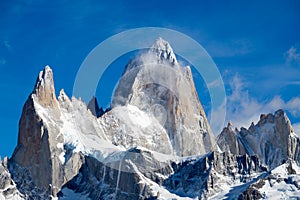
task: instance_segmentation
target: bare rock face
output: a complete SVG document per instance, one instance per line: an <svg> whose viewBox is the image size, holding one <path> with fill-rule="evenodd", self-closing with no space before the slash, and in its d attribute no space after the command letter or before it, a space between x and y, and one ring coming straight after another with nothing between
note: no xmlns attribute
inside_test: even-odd
<svg viewBox="0 0 300 200"><path fill-rule="evenodd" d="M237 130L233 130L233 126L231 122L229 122L227 127L224 128L219 136L218 135L217 142L221 150L227 152L238 155L245 155L246 153L246 151L239 137L238 136L238 132Z"/></svg>
<svg viewBox="0 0 300 200"><path fill-rule="evenodd" d="M299 163L300 159L299 146L299 140L298 136L294 133L289 119L286 114L283 110L279 110L272 114L262 114L258 123L255 125L252 123L249 129L241 128L241 130L234 133L228 130L228 128L223 130L219 137L218 143L222 151L230 150L230 152L235 152L241 154L257 155L261 159L262 163L268 166L272 169L280 165L290 159L292 159Z"/></svg>
<svg viewBox="0 0 300 200"><path fill-rule="evenodd" d="M57 103L55 91L54 86L53 74L52 69L48 66L46 66L44 70L40 72L36 82L33 94L35 94L37 100L41 106L46 107L51 106L49 107L57 108Z"/></svg>
<svg viewBox="0 0 300 200"><path fill-rule="evenodd" d="M215 149L215 142L214 137L201 104L198 98L194 84L190 67L182 68L178 63L174 53L169 43L159 38L149 51L142 54L130 62L127 66L116 90L113 100L112 107L125 106L129 105L134 106L148 115L154 116L163 128L162 132L166 131L167 135L162 143L171 144L171 148L172 154L183 156L203 154ZM117 133L113 131L109 133L112 137ZM135 120L129 116L127 121Z"/></svg>

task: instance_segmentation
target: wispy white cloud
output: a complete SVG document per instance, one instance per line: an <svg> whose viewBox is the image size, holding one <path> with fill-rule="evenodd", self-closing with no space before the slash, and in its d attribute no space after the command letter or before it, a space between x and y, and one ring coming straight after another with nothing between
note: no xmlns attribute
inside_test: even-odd
<svg viewBox="0 0 300 200"><path fill-rule="evenodd" d="M293 128L295 133L300 137L300 122L298 123L296 123L292 124Z"/></svg>
<svg viewBox="0 0 300 200"><path fill-rule="evenodd" d="M11 43L7 40L3 40L1 41L0 42L0 48L1 46L4 47L7 51L11 51L12 50L12 46Z"/></svg>
<svg viewBox="0 0 300 200"><path fill-rule="evenodd" d="M248 91L244 88L246 88L246 84L239 75L235 75L232 80L230 84L231 93L227 98L227 118L226 116L227 121L232 121L236 127L242 127L240 126L248 127L251 123L253 121L257 121L260 112L263 107L256 99L250 97Z"/></svg>
<svg viewBox="0 0 300 200"><path fill-rule="evenodd" d="M293 46L286 52L285 53L286 62L290 63L291 62L300 62L300 53L297 52L297 48Z"/></svg>
<svg viewBox="0 0 300 200"><path fill-rule="evenodd" d="M231 92L227 98L227 114L226 121L232 121L237 128L243 127L249 127L252 122L256 122L259 120L260 114L273 112L279 109L283 109L290 112L294 117L300 117L300 97L294 97L288 101L284 101L280 96L274 96L271 100L263 102L259 102L256 98L250 96L247 90L247 84L245 83L240 75L235 75L231 81L230 86Z"/></svg>
<svg viewBox="0 0 300 200"><path fill-rule="evenodd" d="M9 41L5 40L6 41L3 41L4 46L5 46L9 51L12 47Z"/></svg>
<svg viewBox="0 0 300 200"><path fill-rule="evenodd" d="M0 59L0 65L2 65L6 64L7 61L2 57Z"/></svg>
<svg viewBox="0 0 300 200"><path fill-rule="evenodd" d="M293 98L286 103L284 104L284 108L288 110L292 115L296 117L300 117L300 98L296 97L294 98Z"/></svg>

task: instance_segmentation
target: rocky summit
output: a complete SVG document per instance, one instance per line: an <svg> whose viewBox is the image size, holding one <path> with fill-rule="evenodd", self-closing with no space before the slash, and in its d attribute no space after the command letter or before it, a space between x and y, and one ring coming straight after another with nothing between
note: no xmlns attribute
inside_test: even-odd
<svg viewBox="0 0 300 200"><path fill-rule="evenodd" d="M18 143L11 158L5 158L0 161L0 199L129 199L272 199L276 198L289 199L300 199L300 159L299 138L295 133L284 110L279 110L272 114L262 114L259 121L248 128L234 129L231 121L215 139L196 91L190 66L180 66L169 42L159 38L147 51L143 51L127 64L114 94L111 107L105 111L99 106L94 96L87 105L75 97L69 98L63 89L56 95L52 69L48 66L40 72L33 90L24 105L19 123Z"/></svg>

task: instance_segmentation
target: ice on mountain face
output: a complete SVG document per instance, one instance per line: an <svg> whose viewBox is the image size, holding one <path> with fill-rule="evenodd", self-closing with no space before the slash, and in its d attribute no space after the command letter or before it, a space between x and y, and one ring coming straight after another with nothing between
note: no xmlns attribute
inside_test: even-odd
<svg viewBox="0 0 300 200"><path fill-rule="evenodd" d="M215 149L215 143L213 135L198 97L194 84L191 71L189 67L183 68L178 65L174 52L168 43L162 39L158 39L155 44L151 47L149 51L142 54L128 64L123 74L115 91L112 104L113 109L119 106L123 106L132 105L151 116L154 116L160 123L168 135L166 143L171 143L173 151L176 155L182 156L203 154ZM137 144L143 146L142 142Z"/></svg>

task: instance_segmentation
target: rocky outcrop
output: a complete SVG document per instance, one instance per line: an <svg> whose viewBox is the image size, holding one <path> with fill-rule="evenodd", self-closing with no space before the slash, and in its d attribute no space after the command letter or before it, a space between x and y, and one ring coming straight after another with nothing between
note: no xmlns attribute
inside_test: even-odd
<svg viewBox="0 0 300 200"><path fill-rule="evenodd" d="M6 157L5 156L4 160L0 160L0 199L23 199L24 197L18 190L16 185L12 178L10 173L8 169L8 158Z"/></svg>
<svg viewBox="0 0 300 200"><path fill-rule="evenodd" d="M186 160L186 161L172 165L174 169L174 173L165 180L164 179L163 185L176 194L193 198L206 199L224 190L229 184L233 185L238 184L245 184L258 176L256 175L267 171L267 169L261 165L257 157L245 155L242 156L225 153L212 152L199 159Z"/></svg>
<svg viewBox="0 0 300 200"><path fill-rule="evenodd" d="M272 114L261 114L260 119L256 125L252 123L249 129L241 128L241 130L234 132L229 128L225 128L219 136L218 143L221 150L225 151L229 151L233 153L255 155L259 157L263 164L268 166L272 169L280 165L285 162L289 159L293 159L299 163L300 159L299 138L294 132L292 128L291 124L286 114L283 110L279 110Z"/></svg>
<svg viewBox="0 0 300 200"><path fill-rule="evenodd" d="M118 199L122 200L139 199L157 199L157 192L154 192L152 188L154 184L161 185L164 178L173 172L169 159L164 162L155 158L155 156L149 150L137 148L132 148L125 152L120 159L113 161L109 156L106 160L110 162L101 162L93 157L85 156L85 163L81 168L78 175L73 179L64 185L58 196L62 198L68 198L68 190L78 194L83 193L88 197L92 199Z"/></svg>
<svg viewBox="0 0 300 200"><path fill-rule="evenodd" d="M238 136L238 130L233 130L233 126L231 122L229 122L227 127L225 127L217 138L217 143L218 145L222 151L227 152L238 155L245 155L246 153L246 151L242 143L242 142Z"/></svg>

